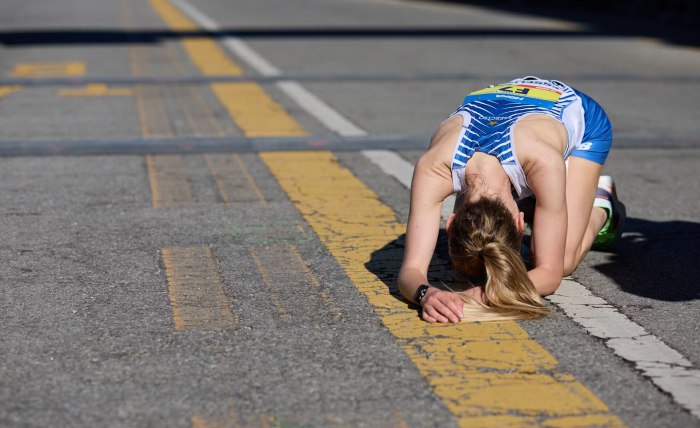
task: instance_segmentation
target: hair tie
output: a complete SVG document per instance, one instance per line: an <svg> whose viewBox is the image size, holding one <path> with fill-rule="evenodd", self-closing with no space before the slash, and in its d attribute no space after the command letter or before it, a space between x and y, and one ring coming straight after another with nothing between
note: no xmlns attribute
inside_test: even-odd
<svg viewBox="0 0 700 428"><path fill-rule="evenodd" d="M479 259L483 261L484 259L484 253L483 249L482 249L478 251L478 255Z"/></svg>

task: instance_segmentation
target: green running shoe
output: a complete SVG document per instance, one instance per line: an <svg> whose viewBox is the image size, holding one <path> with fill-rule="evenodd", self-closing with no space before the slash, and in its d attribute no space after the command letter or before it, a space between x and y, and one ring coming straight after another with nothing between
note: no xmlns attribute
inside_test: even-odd
<svg viewBox="0 0 700 428"><path fill-rule="evenodd" d="M594 240L593 245L599 249L607 249L612 245L620 234L626 218L626 209L624 204L619 201L617 197L616 188L611 176L603 175L599 179L594 206L602 208L609 214L606 222Z"/></svg>

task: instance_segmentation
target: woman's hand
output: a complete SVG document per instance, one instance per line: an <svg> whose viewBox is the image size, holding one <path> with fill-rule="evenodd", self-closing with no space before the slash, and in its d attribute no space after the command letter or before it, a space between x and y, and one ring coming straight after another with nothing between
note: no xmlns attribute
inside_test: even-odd
<svg viewBox="0 0 700 428"><path fill-rule="evenodd" d="M460 321L463 315L463 307L464 301L456 293L443 291L433 287L427 291L421 302L422 306L422 319L428 322L439 322L444 323L451 322L456 323Z"/></svg>

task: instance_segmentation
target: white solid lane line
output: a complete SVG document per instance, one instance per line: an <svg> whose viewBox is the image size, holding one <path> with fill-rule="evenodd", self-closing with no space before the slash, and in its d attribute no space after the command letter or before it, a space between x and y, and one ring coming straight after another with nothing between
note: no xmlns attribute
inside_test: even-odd
<svg viewBox="0 0 700 428"><path fill-rule="evenodd" d="M635 364L636 368L649 378L661 389L672 395L675 400L697 417L700 417L700 370L692 368L692 363L675 350L618 311L604 300L594 295L582 285L565 278L556 293L547 299L559 306L569 317L582 326L592 335L601 339L619 356Z"/></svg>
<svg viewBox="0 0 700 428"><path fill-rule="evenodd" d="M322 100L295 81L278 81L276 86L325 126L332 131L342 136L365 136L367 133ZM263 76L280 76L281 72L239 38L231 36L226 36L220 42L233 53L235 57L245 62ZM222 27L184 0L171 0L173 4L200 26L210 31L220 31Z"/></svg>
<svg viewBox="0 0 700 428"><path fill-rule="evenodd" d="M658 387L672 396L676 402L696 416L700 418L700 370L693 368L691 363L678 352L667 345L621 313L603 299L595 296L582 285L569 279L564 279L557 293L547 298L562 309L568 316L594 336L602 339L620 357L633 363L637 369ZM367 133L303 87L298 82L286 81L277 83L279 87L309 113L331 130L343 136L363 136ZM409 189L414 166L394 152L379 150L367 150L362 152L372 162ZM264 76L278 76L282 73L239 38L227 37L221 42L235 55ZM185 0L170 0L182 11L204 28L213 31L220 31L220 26L196 9ZM442 217L446 218L455 203L446 201L443 205Z"/></svg>

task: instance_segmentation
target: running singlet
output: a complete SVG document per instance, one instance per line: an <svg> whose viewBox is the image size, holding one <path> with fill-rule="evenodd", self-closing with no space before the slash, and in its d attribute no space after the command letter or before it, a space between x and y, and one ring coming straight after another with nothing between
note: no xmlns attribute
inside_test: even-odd
<svg viewBox="0 0 700 428"><path fill-rule="evenodd" d="M529 114L543 114L553 117L564 124L568 135L568 144L563 157L578 156L600 164L604 164L612 143L612 127L603 109L590 97L556 80L545 80L529 76L524 78L513 80L505 84L493 85L467 95L462 105L453 115L458 114L463 117L463 126L455 148L452 163L453 186L456 193L462 191L465 185L465 170L468 159L476 152L486 153L497 157L511 181L516 199L522 199L534 194L529 187L523 170L517 158L513 143L513 129L518 120Z"/></svg>

